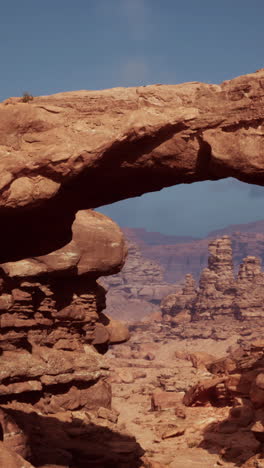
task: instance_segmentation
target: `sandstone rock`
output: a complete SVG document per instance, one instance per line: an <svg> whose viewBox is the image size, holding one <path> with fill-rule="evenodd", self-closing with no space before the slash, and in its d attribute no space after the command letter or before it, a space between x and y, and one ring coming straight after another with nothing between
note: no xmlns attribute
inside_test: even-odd
<svg viewBox="0 0 264 468"><path fill-rule="evenodd" d="M219 315L232 315L233 312L232 307L233 298L232 293L232 288L234 285L234 281L232 259L232 252L230 239L227 235L222 238L218 239L209 243L208 269L203 270L199 284L200 289L192 305L194 312L194 317L199 318L203 316L210 319Z"/></svg>
<svg viewBox="0 0 264 468"><path fill-rule="evenodd" d="M124 266L120 273L103 279L100 283L108 290L106 306L106 313L114 318L130 321L135 321L139 319L148 320L153 314L159 316L159 311L158 304L162 298L175 289L175 286L164 282L164 270L156 263L143 256L138 245L128 242L128 255Z"/></svg>
<svg viewBox="0 0 264 468"><path fill-rule="evenodd" d="M165 409L178 407L179 404L182 400L182 393L178 392L168 392L157 390L152 394L151 399L151 409L154 411L158 411L165 410Z"/></svg>
<svg viewBox="0 0 264 468"><path fill-rule="evenodd" d="M23 458L28 458L30 455L30 449L28 443L27 437L26 436L21 429L14 420L8 413L1 409L0 412L0 424L2 435L2 439L5 447L13 452L14 452Z"/></svg>
<svg viewBox="0 0 264 468"><path fill-rule="evenodd" d="M124 370L119 370L118 374L120 378L123 383L127 383L127 384L135 382L134 381L134 377L132 372L126 369L122 369Z"/></svg>
<svg viewBox="0 0 264 468"><path fill-rule="evenodd" d="M17 278L21 279L25 278L36 277L48 273L50 277L54 274L57 276L69 276L88 274L93 274L94 278L105 274L110 275L120 270L124 264L126 253L123 234L117 225L109 218L99 213L89 210L85 211L79 211L72 226L72 241L64 247L60 249L43 256L30 259L24 259L18 262L10 262L0 265L5 273L11 278Z"/></svg>
<svg viewBox="0 0 264 468"><path fill-rule="evenodd" d="M6 447L4 443L0 441L0 466L4 468L4 467L13 468L34 468L33 466L19 455Z"/></svg>
<svg viewBox="0 0 264 468"><path fill-rule="evenodd" d="M260 373L255 379L252 383L250 391L250 398L252 402L255 407L259 408L263 407L264 401L264 389L263 382L264 374Z"/></svg>
<svg viewBox="0 0 264 468"><path fill-rule="evenodd" d="M116 423L118 419L118 412L112 409L113 410L109 410L109 409L104 407L100 407L97 412L97 415L99 418L106 419L111 422Z"/></svg>
<svg viewBox="0 0 264 468"><path fill-rule="evenodd" d="M163 315L168 314L174 318L170 318L176 323L184 321L191 321L191 316L192 302L196 295L196 291L195 282L191 274L185 276L185 282L182 291L178 293L169 295L162 300L160 305Z"/></svg>
<svg viewBox="0 0 264 468"><path fill-rule="evenodd" d="M226 378L218 378L214 378L205 380L200 382L196 385L188 390L185 394L183 399L183 403L187 406L200 405L205 405L209 402L216 405L218 401L222 399L222 393L224 393L224 397L227 396L228 401L228 395L226 395L224 383Z"/></svg>
<svg viewBox="0 0 264 468"><path fill-rule="evenodd" d="M125 260L126 250L122 232L114 222L103 215L90 211L77 213L73 228L73 238L70 244L45 256L6 263L1 266L0 320L1 373L0 378L0 404L23 399L25 408L32 404L45 414L65 410L87 409L111 406L111 390L104 380L108 375L107 366L104 360L93 348L105 353L112 337L115 342L128 340L129 335L128 330L116 321L108 328L110 321L102 312L105 307L105 290L95 281L100 274L112 274L121 268Z"/></svg>
<svg viewBox="0 0 264 468"><path fill-rule="evenodd" d="M207 265L208 241L221 237L225 234L229 235L232 245L234 270L237 271L244 258L250 255L264 259L264 249L263 245L264 237L264 221L259 221L251 223L227 226L226 228L211 232L209 235L202 239L196 239L188 237L168 236L159 233L147 232L142 229L125 228L123 231L127 239L139 246L143 256L162 266L164 270L164 278L166 282L180 284L183 282L185 275L191 273L196 280L199 280L200 273Z"/></svg>
<svg viewBox="0 0 264 468"><path fill-rule="evenodd" d="M202 351L199 352L191 353L188 355L188 359L192 362L193 367L198 368L205 368L211 363L216 360L215 357L205 352L200 352Z"/></svg>
<svg viewBox="0 0 264 468"><path fill-rule="evenodd" d="M125 252L122 235L113 222L93 213L81 220L81 224L90 229L90 238L70 232L75 213L80 209L96 206L180 182L190 182L232 175L249 182L262 183L260 167L263 135L261 124L263 116L263 70L255 74L215 86L192 83L188 85L115 90L61 94L51 97L36 98L30 107L13 98L0 105L1 170L0 203L3 228L0 233L2 270L1 277L1 388L0 403L11 405L17 398L23 410L15 412L20 424L28 430L28 420L43 414L66 410L95 409L102 406L111 407L111 391L105 379L107 373L103 360L94 356L91 345L105 353L110 338L101 313L104 307L104 290L95 282L99 276L118 272L124 261ZM195 315L212 319L216 315L227 315L232 310L234 291L230 266L230 253L225 239L224 245L213 245L208 270L201 279L198 300L188 302L179 300L177 306L184 307L184 315L177 314L182 319L191 315L189 308L195 306ZM111 463L115 466L126 455L129 466L135 466L135 441L108 440L105 452L94 457L103 467L110 448L112 456ZM61 426L52 436L61 443L54 464L72 463L72 452L87 461L87 449L73 442L68 451L68 440ZM154 303L161 299L161 292L145 284L138 293L143 299L151 296ZM218 401L223 402L230 392L223 379L213 386ZM252 359L243 359L235 370L256 369L262 356L255 355ZM172 392L166 392L157 408L173 404ZM83 435L87 428L67 428L70 436ZM249 268L245 268L248 283L257 276ZM49 430L55 426L55 418L44 418ZM253 313L258 309L259 297L252 306ZM187 286L181 296L190 296L190 290ZM26 419L24 409L35 410ZM241 288L244 288L245 275L241 273ZM243 312L244 305L235 304ZM41 445L42 455L47 448ZM36 437L32 428L30 437ZM82 216L77 215L76 224Z"/></svg>
<svg viewBox="0 0 264 468"><path fill-rule="evenodd" d="M261 125L263 117L263 69L252 74L236 78L218 85L198 83L130 88L116 88L112 90L72 92L34 98L30 105L22 103L17 97L0 104L1 172L1 188L0 205L7 211L2 211L2 222L6 229L1 232L0 244L5 246L0 262L42 255L60 248L68 241L74 213L81 209L95 207L179 183L233 176L250 183L262 183L259 165L262 154L263 131ZM17 228L20 233L20 242L15 245ZM29 222L35 220L34 226ZM55 106L56 112L51 111Z"/></svg>
<svg viewBox="0 0 264 468"><path fill-rule="evenodd" d="M209 320L215 320L218 318L231 317L237 320L251 320L263 317L264 292L264 274L261 270L260 261L258 258L251 256L246 257L240 266L237 278L234 277L232 258L231 240L227 235L210 242L209 247L208 267L203 270L200 277L198 290L196 291L193 286L193 280L188 279L187 284L187 291L189 295L186 296L186 283L181 292L165 297L160 304L164 320L169 321L173 327L174 323L178 324L182 321ZM241 330L241 334L246 336L249 332L246 328L245 332ZM219 332L216 338L221 339Z"/></svg>
<svg viewBox="0 0 264 468"><path fill-rule="evenodd" d="M175 427L168 427L162 434L162 439L166 439L174 437L177 437L183 435L185 431L185 428L181 428L177 426L173 426Z"/></svg>
<svg viewBox="0 0 264 468"><path fill-rule="evenodd" d="M183 419L187 418L186 417L186 412L183 406L179 404L179 405L175 407L175 414L178 418Z"/></svg>
<svg viewBox="0 0 264 468"><path fill-rule="evenodd" d="M236 296L234 302L234 308L237 315L243 319L249 319L261 317L261 312L263 308L264 294L263 296L264 274L261 270L260 259L252 256L248 256L243 260L238 273L237 287Z"/></svg>
<svg viewBox="0 0 264 468"><path fill-rule="evenodd" d="M242 466L242 468L264 468L264 459L262 455L260 454L256 454L258 455L255 455L246 461Z"/></svg>
<svg viewBox="0 0 264 468"><path fill-rule="evenodd" d="M126 325L123 323L119 321L113 319L109 319L109 324L105 327L109 333L109 339L110 343L121 343L129 340L130 334L128 329Z"/></svg>

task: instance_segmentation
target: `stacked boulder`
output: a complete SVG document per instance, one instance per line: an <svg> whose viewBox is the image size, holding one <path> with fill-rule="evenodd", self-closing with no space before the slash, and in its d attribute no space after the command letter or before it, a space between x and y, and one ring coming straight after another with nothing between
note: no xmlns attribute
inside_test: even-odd
<svg viewBox="0 0 264 468"><path fill-rule="evenodd" d="M232 306L234 291L234 276L232 258L232 252L231 241L228 236L224 236L209 243L209 247L208 268L203 269L200 279L198 292L196 297L193 302L193 319L208 318L214 318L218 316L228 315L232 314Z"/></svg>
<svg viewBox="0 0 264 468"><path fill-rule="evenodd" d="M203 319L217 319L223 317L228 317L241 320L263 317L264 311L264 274L261 269L260 259L256 257L250 256L246 257L240 266L237 277L235 279L232 257L232 249L230 237L225 235L223 237L210 242L209 247L208 267L202 271L199 282L199 286L196 290L190 277L192 275L187 275L185 284L182 290L166 297L161 303L161 308L164 320L178 323L183 320L190 321L195 321ZM186 284L191 285L188 290L189 294L186 294Z"/></svg>
<svg viewBox="0 0 264 468"><path fill-rule="evenodd" d="M236 295L234 302L234 311L238 318L251 319L262 318L264 310L264 274L261 269L260 259L253 256L247 256L243 261L239 269L237 282Z"/></svg>
<svg viewBox="0 0 264 468"><path fill-rule="evenodd" d="M167 321L175 322L190 321L191 317L192 304L196 296L197 292L195 280L191 274L187 274L185 277L185 281L182 290L175 294L169 295L163 299L161 303L161 307L163 314L163 319Z"/></svg>
<svg viewBox="0 0 264 468"><path fill-rule="evenodd" d="M126 250L122 232L115 223L103 215L90 211L79 211L73 226L73 237L71 242L59 250L43 256L2 264L0 271L0 345L1 354L0 404L16 402L26 402L44 413L53 413L64 410L89 409L100 407L111 407L111 389L106 380L108 373L103 356L96 351L105 352L109 343L126 341L129 336L128 330L116 321L112 322L102 311L105 307L105 289L96 282L99 276L118 272L125 260Z"/></svg>

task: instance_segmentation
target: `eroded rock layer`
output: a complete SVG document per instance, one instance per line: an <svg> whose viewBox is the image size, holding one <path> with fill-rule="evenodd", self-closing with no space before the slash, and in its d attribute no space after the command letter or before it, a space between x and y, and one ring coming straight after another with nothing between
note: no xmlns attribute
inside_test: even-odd
<svg viewBox="0 0 264 468"><path fill-rule="evenodd" d="M106 305L106 313L112 317L131 322L144 319L150 315L160 316L160 312L159 305L162 298L175 291L177 285L169 284L164 281L164 269L158 264L144 257L138 245L128 241L128 255L124 266L120 273L106 277L99 282L108 289Z"/></svg>
<svg viewBox="0 0 264 468"><path fill-rule="evenodd" d="M0 307L1 322L0 335L1 339L0 402L5 410L1 424L3 432L10 430L5 425L6 418L15 416L13 436L20 433L16 425L23 428L33 450L36 446L41 450L32 454L32 463L38 466L86 466L88 452L95 466L137 467L140 454L133 440L112 439L106 430L104 450L98 444L98 431L92 431L97 417L113 422L115 414L111 413L111 390L105 379L107 367L95 349L104 352L109 342L125 341L128 337L127 331L103 315L104 292L96 282L98 276L118 273L124 262L125 252L123 238L117 226L109 220L94 213L77 215L76 222L84 225L85 234L79 235L79 227L72 235L71 228L77 211L98 206L172 185L232 176L244 181L263 185L263 130L264 70L217 85L194 83L173 86L160 86L66 93L35 98L29 103L23 103L19 98L9 99L0 105L0 213L3 228L0 233L1 290ZM217 294L212 315L221 313L221 296L229 296L225 308L228 314L234 287L228 258L224 268L218 268L227 252L226 246L221 253L218 247L210 254L216 259L209 266L210 281L204 281L204 297L216 290ZM186 315L195 289L190 277L183 292ZM250 260L241 273L241 285L245 298L252 267ZM69 426L64 414L51 420L49 416L65 410L73 412ZM85 413L77 416L78 410L99 410L93 420ZM24 461L8 452L5 457L18 466ZM209 312L198 301L196 311L206 317ZM235 316L241 315L244 305L236 304ZM259 296L252 306L252 313L258 313ZM22 451L26 441L14 442ZM55 429L55 437L47 435ZM255 275L261 283L261 273ZM85 445L80 441L85 433ZM4 435L4 445L9 437Z"/></svg>
<svg viewBox="0 0 264 468"><path fill-rule="evenodd" d="M91 409L100 406L111 407L111 390L105 379L108 374L103 358L95 349L104 352L110 342L125 341L129 335L127 330L116 322L112 323L102 312L105 307L105 289L95 281L100 274L110 274L119 270L124 262L126 251L122 233L112 221L103 215L90 211L78 212L73 228L73 238L70 244L61 249L43 257L32 258L1 264L0 327L1 366L0 381L0 404L14 400L32 404L43 412L50 413L63 410Z"/></svg>
<svg viewBox="0 0 264 468"><path fill-rule="evenodd" d="M199 287L195 289L194 281L190 275L186 275L185 285L182 290L163 299L161 303L161 308L165 319L178 323L183 320L185 321L207 319L215 319L225 317L231 319L233 318L242 320L249 319L263 318L264 312L264 274L261 269L260 259L253 256L247 256L240 266L237 277L235 278L233 269L231 241L229 236L223 236L223 237L210 242L209 247L208 267L202 270L199 282Z"/></svg>
<svg viewBox="0 0 264 468"><path fill-rule="evenodd" d="M235 177L243 181L263 185L263 134L264 69L257 72L215 85L194 82L177 85L156 85L134 88L116 88L111 90L72 92L34 98L30 103L23 103L20 98L11 98L0 104L0 206L2 223L6 228L0 232L0 243L6 247L1 252L1 262L45 254L61 247L70 241L71 234L70 229L76 212L81 209L91 208L177 184L228 177ZM19 239L16 233L19 228Z"/></svg>

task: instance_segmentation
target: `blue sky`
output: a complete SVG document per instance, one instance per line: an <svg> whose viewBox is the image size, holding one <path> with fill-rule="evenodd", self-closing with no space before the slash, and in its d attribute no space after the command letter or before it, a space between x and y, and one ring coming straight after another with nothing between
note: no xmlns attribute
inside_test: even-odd
<svg viewBox="0 0 264 468"><path fill-rule="evenodd" d="M0 31L0 100L13 96L18 96L27 91L34 95L52 94L56 92L80 89L99 89L117 86L133 86L155 83L179 83L185 81L200 81L215 83L243 74L252 72L264 66L263 46L264 42L264 0L223 0L219 2L211 0L74 0L46 0L42 2L34 0L10 0L1 4ZM264 218L262 211L262 190L255 196L249 186L231 182L222 181L170 188L155 194L148 194L137 200L130 200L102 209L123 225L135 225L168 233L198 235L231 222L245 222Z"/></svg>

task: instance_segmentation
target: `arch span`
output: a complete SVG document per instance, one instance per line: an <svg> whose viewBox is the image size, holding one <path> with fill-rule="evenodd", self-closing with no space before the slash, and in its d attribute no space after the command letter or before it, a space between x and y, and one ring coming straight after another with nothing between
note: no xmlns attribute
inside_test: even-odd
<svg viewBox="0 0 264 468"><path fill-rule="evenodd" d="M81 91L38 97L29 103L22 103L19 98L11 98L0 105L0 209L2 228L0 233L1 251L0 262L43 254L60 247L71 239L71 223L77 210L96 207L176 184L233 177L245 182L264 185L264 68L255 73L239 77L216 86L195 82L178 85L156 85L134 88L118 88L100 91Z"/></svg>

